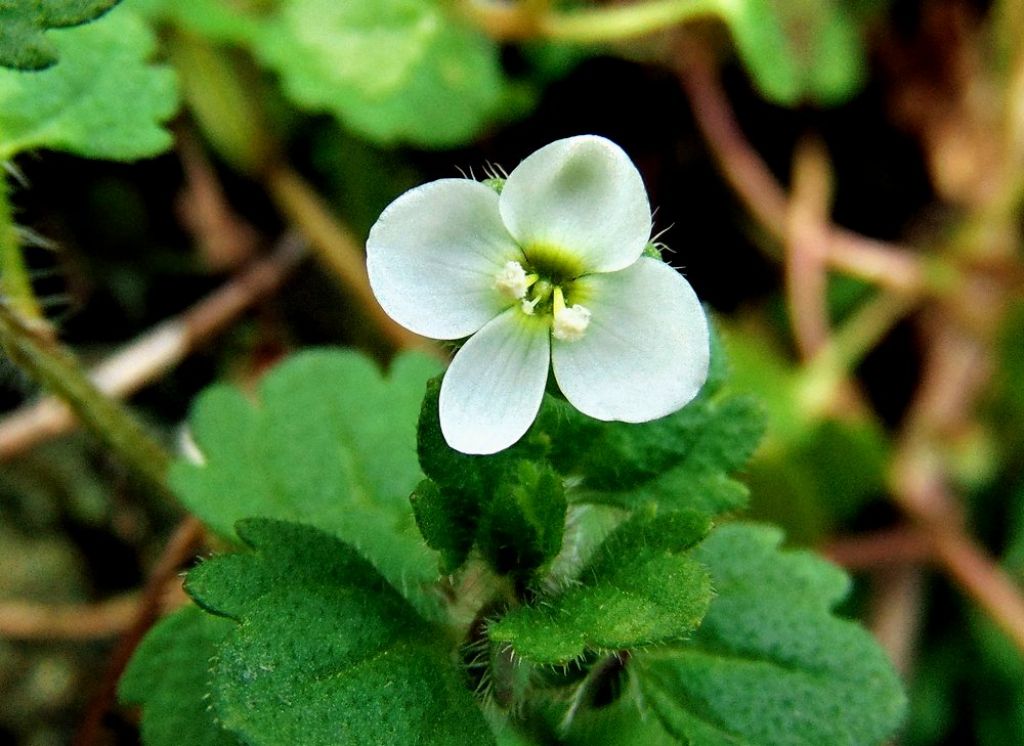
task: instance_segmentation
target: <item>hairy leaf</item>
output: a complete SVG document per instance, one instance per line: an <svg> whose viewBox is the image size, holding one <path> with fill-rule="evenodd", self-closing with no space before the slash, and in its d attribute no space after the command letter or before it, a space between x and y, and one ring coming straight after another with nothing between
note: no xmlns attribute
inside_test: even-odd
<svg viewBox="0 0 1024 746"><path fill-rule="evenodd" d="M437 371L437 364L426 357L409 354L396 359L386 379L370 361L353 352L334 350L301 352L271 371L261 383L257 405L230 387L216 386L204 393L195 405L190 422L195 440L204 458L203 464L179 462L171 470L171 483L189 509L220 534L233 539L235 521L252 516L298 520L322 529L357 547L402 592L426 609L422 587L436 577L436 564L416 529L408 498L422 478L417 464L415 436L419 404L427 379Z"/></svg>
<svg viewBox="0 0 1024 746"><path fill-rule="evenodd" d="M147 62L155 50L155 39L145 24L127 8L121 8L90 24L62 32L53 38L63 62L47 70L32 73L0 69L0 161L9 159L21 151L40 148L64 151L91 158L130 160L156 155L170 147L173 138L161 124L175 112L178 103L175 79L171 69Z"/></svg>
<svg viewBox="0 0 1024 746"><path fill-rule="evenodd" d="M541 664L564 664L583 655L587 651L614 651L682 639L700 623L712 595L707 571L685 552L705 535L710 524L704 515L691 511L658 514L654 506L648 506L613 532L600 547L580 574L577 585L552 598L540 598L536 603L513 610L489 627L488 634L493 641L509 643L517 655Z"/></svg>
<svg viewBox="0 0 1024 746"><path fill-rule="evenodd" d="M830 609L846 595L849 583L843 572L810 553L780 551L781 532L767 527L731 523L716 530L694 552L696 558L710 569L716 594L705 619L690 642L664 649L639 653L632 665L644 697L670 732L693 746L728 744L787 746L818 744L861 746L882 743L899 726L906 703L900 683L884 652L863 628L835 616Z"/></svg>
<svg viewBox="0 0 1024 746"><path fill-rule="evenodd" d="M477 541L483 554L499 574L515 573L519 574L528 573L547 564L561 550L567 504L560 477L549 467L529 461L520 461L508 480L500 485L494 497L485 507L478 532Z"/></svg>
<svg viewBox="0 0 1024 746"><path fill-rule="evenodd" d="M142 708L141 735L146 746L238 746L240 741L216 723L208 701L211 663L217 648L234 626L229 620L207 614L193 606L187 606L156 624L136 650L119 684L119 697L123 702L140 704Z"/></svg>
<svg viewBox="0 0 1024 746"><path fill-rule="evenodd" d="M223 725L252 746L362 744L465 746L495 742L444 642L442 633L419 618L411 606L351 547L311 527L269 520L249 520L238 523L237 533L255 551L211 559L190 572L185 587L202 607L239 622L219 647L213 669L211 704Z"/></svg>
<svg viewBox="0 0 1024 746"><path fill-rule="evenodd" d="M575 432L556 436L558 443L570 439L588 444L588 448L577 453L578 462L569 467L573 454L562 460L564 469L582 473L582 500L631 508L653 501L668 509L690 508L713 514L739 509L745 505L748 489L728 475L745 465L760 441L764 430L764 419L759 405L751 398L739 396L702 397L673 415L648 423L637 424L588 422ZM572 422L572 414L562 414L562 421Z"/></svg>

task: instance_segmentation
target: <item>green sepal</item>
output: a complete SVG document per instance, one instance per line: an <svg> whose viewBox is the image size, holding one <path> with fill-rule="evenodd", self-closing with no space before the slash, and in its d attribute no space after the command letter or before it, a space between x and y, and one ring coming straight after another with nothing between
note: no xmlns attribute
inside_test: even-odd
<svg viewBox="0 0 1024 746"><path fill-rule="evenodd" d="M636 513L609 536L585 566L574 584L557 596L538 598L534 603L514 609L490 625L487 632L492 641L510 645L516 655L538 664L563 665L583 657L588 651L601 652L625 650L683 639L699 625L713 594L706 570L686 552L708 532L710 524L706 516L694 511L659 512L653 504Z"/></svg>
<svg viewBox="0 0 1024 746"><path fill-rule="evenodd" d="M535 424L519 442L507 449L487 456L465 454L451 448L444 439L439 420L439 400L442 376L437 376L428 382L420 411L417 429L417 444L419 460L423 473L444 489L473 497L479 504L487 503L508 474L515 473L517 461L542 459L547 454L549 439L540 422Z"/></svg>
<svg viewBox="0 0 1024 746"><path fill-rule="evenodd" d="M442 630L427 623L353 547L314 528L275 520L253 519L237 523L236 534L254 551L212 558L188 573L185 590L206 610L238 622L218 648L212 667L210 704L221 724L251 746L363 744L462 746L495 743L490 731L472 696Z"/></svg>
<svg viewBox="0 0 1024 746"><path fill-rule="evenodd" d="M477 535L477 542L482 554L499 575L514 574L523 577L542 567L557 555L562 546L567 504L561 478L549 467L536 462L520 460L497 489L493 499L485 506Z"/></svg>
<svg viewBox="0 0 1024 746"><path fill-rule="evenodd" d="M441 489L433 480L425 479L417 486L410 498L417 525L428 546L440 552L440 566L442 573L449 574L458 569L465 561L474 541L479 514L479 503L467 498L466 493Z"/></svg>

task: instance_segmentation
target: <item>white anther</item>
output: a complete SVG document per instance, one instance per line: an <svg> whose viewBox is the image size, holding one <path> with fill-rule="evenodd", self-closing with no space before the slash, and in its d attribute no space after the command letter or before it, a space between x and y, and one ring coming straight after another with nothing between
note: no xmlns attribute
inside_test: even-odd
<svg viewBox="0 0 1024 746"><path fill-rule="evenodd" d="M555 309L552 331L553 336L558 340L572 342L581 339L590 323L591 311L582 305L577 304L570 307Z"/></svg>
<svg viewBox="0 0 1024 746"><path fill-rule="evenodd" d="M524 298L530 285L529 277L520 263L516 261L508 261L501 270L496 274L493 287L510 299L518 300Z"/></svg>

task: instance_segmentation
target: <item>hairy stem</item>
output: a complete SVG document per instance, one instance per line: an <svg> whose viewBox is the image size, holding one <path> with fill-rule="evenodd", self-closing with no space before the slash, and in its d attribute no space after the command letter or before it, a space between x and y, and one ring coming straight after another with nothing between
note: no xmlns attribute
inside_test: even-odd
<svg viewBox="0 0 1024 746"><path fill-rule="evenodd" d="M171 460L170 454L125 407L104 395L85 373L74 355L54 340L34 327L8 301L0 299L0 343L13 362L26 371L31 377L65 401L84 425L119 457L146 486L165 496L171 496L166 480L166 473Z"/></svg>
<svg viewBox="0 0 1024 746"><path fill-rule="evenodd" d="M208 342L254 304L264 301L276 291L296 266L307 254L306 242L291 232L283 237L271 255L253 261L218 289L178 316L166 320L120 349L89 371L89 377L104 395L117 399L125 398L161 377L180 363L199 346ZM72 430L77 424L73 411L58 398L47 397L24 406L0 420L0 462L10 459L41 442Z"/></svg>
<svg viewBox="0 0 1024 746"><path fill-rule="evenodd" d="M34 294L28 270L26 266L9 199L9 187L5 178L0 171L0 295L22 316L33 321L41 321L43 317L41 308Z"/></svg>

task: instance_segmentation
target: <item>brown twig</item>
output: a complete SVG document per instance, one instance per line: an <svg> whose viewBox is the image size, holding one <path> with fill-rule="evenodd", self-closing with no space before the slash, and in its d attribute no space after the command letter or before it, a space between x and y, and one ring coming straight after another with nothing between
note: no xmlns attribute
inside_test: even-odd
<svg viewBox="0 0 1024 746"><path fill-rule="evenodd" d="M117 644L111 656L101 681L92 697L74 743L78 746L93 746L98 743L103 729L103 720L115 697L117 683L141 639L158 618L165 588L181 567L194 553L202 541L204 530L198 519L189 516L181 522L167 543L161 556L152 569L143 591L131 625Z"/></svg>
<svg viewBox="0 0 1024 746"><path fill-rule="evenodd" d="M933 554L932 547L927 536L919 529L913 526L901 526L864 535L836 537L822 549L823 554L834 562L850 570L873 570L908 564L918 564L932 560Z"/></svg>
<svg viewBox="0 0 1024 746"><path fill-rule="evenodd" d="M0 601L0 638L28 640L92 640L115 636L124 632L129 627L137 612L140 598L135 594L129 594L96 603L56 605L22 601Z"/></svg>
<svg viewBox="0 0 1024 746"><path fill-rule="evenodd" d="M910 678L915 651L923 620L922 605L925 587L924 571L919 565L908 564L879 569L872 573L871 582L870 607L868 614L868 624L881 645L887 652L896 669L906 680Z"/></svg>
<svg viewBox="0 0 1024 746"><path fill-rule="evenodd" d="M157 379L177 365L193 351L223 329L248 308L274 292L306 254L305 242L293 233L283 238L271 256L255 261L220 288L181 315L162 323L95 367L90 374L94 384L107 396L125 398ZM68 406L56 397L46 397L17 411L0 421L0 462L9 459L41 442L73 430L77 421Z"/></svg>
<svg viewBox="0 0 1024 746"><path fill-rule="evenodd" d="M260 243L258 232L232 209L216 172L206 153L200 145L193 130L180 127L175 138L176 148L186 176L185 189L178 202L180 221L194 236L205 265L213 270L234 270L253 258Z"/></svg>
<svg viewBox="0 0 1024 746"><path fill-rule="evenodd" d="M760 224L779 241L785 240L790 209L786 192L744 135L719 81L710 52L696 40L680 36L677 59L677 72L690 100L696 121L726 180ZM917 293L928 281L921 261L913 251L906 247L869 238L829 224L827 228L826 256L831 266L900 293Z"/></svg>
<svg viewBox="0 0 1024 746"><path fill-rule="evenodd" d="M945 312L938 316L926 355L926 374L899 440L890 476L895 499L927 535L935 556L947 572L1012 639L1024 651L1024 598L1020 589L963 528L958 516L958 502L951 492L939 444L950 428L962 423L973 408L979 391L988 377L987 350L991 349L992 329L1002 313L998 287L963 276L957 286L960 314L971 317L972 329L959 329L942 291L936 294ZM790 198L744 136L723 91L708 49L692 39L680 39L677 70L691 100L696 121L721 167L723 174L757 220L776 238L785 238ZM949 271L959 276L962 271L934 258L929 265L908 248L871 239L830 226L827 253L829 265L875 282L892 292L916 298L928 291L949 288Z"/></svg>
<svg viewBox="0 0 1024 746"><path fill-rule="evenodd" d="M810 360L825 344L829 335L829 322L826 298L827 270L825 251L828 240L828 226L831 190L831 177L829 172L828 157L823 145L818 140L804 140L798 147L794 160L793 173L793 195L788 205L785 234L786 238L785 283L786 295L796 346L803 360Z"/></svg>
<svg viewBox="0 0 1024 746"><path fill-rule="evenodd" d="M420 349L446 361L446 354L434 343L409 331L392 320L379 305L369 283L365 257L360 243L343 224L337 220L319 196L300 175L286 165L278 165L268 169L265 176L269 190L279 208L308 240L316 258L333 276L350 296L354 298L363 314L377 329L385 341L394 349Z"/></svg>

